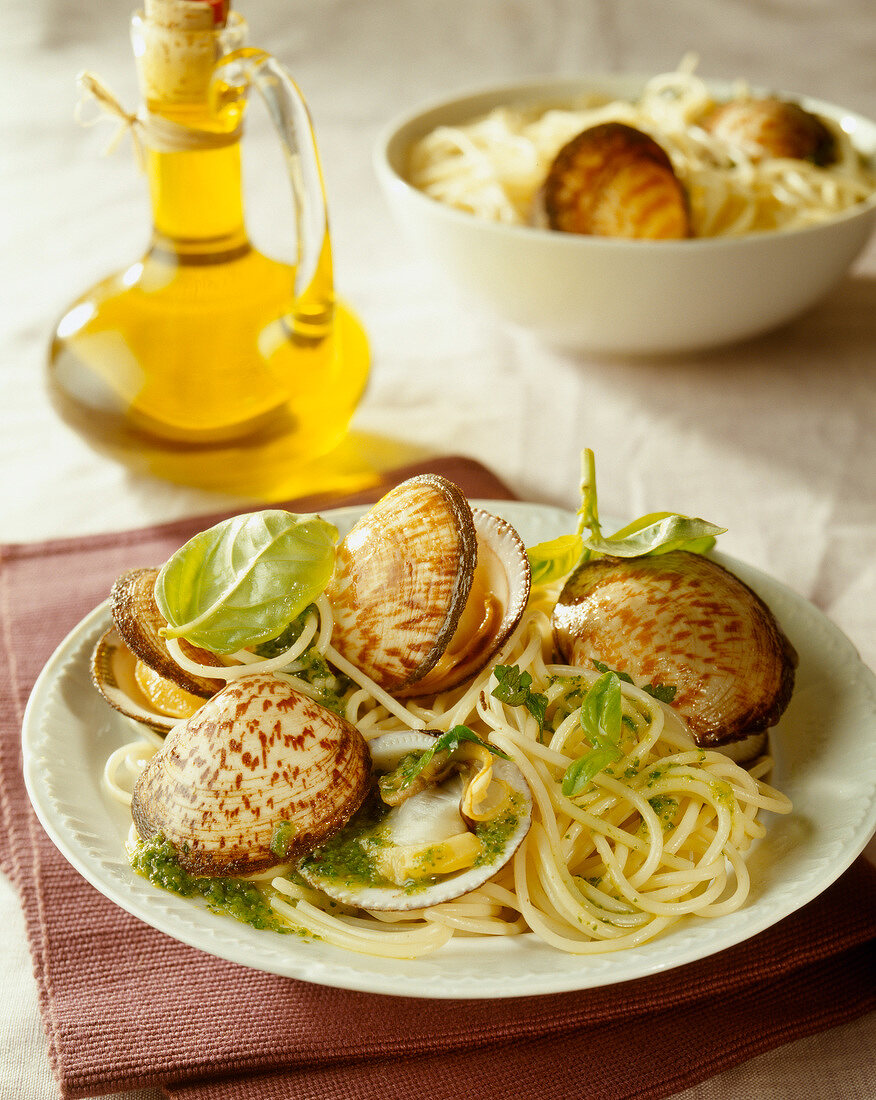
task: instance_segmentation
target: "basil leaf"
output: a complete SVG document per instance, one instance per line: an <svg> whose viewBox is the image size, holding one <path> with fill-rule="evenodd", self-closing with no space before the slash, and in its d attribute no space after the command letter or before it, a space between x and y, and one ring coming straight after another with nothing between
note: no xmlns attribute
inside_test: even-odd
<svg viewBox="0 0 876 1100"><path fill-rule="evenodd" d="M673 685L666 685L652 682L643 686L641 690L663 703L671 704L674 700L678 688ZM632 677L625 672L611 669L604 663L592 658L592 663L597 670L603 673L613 671L621 681L634 685Z"/></svg>
<svg viewBox="0 0 876 1100"><path fill-rule="evenodd" d="M592 684L581 706L580 723L588 739L593 747L565 770L561 786L562 793L568 797L573 797L585 790L594 777L611 764L621 759L623 755L619 747L622 720L620 677L608 670Z"/></svg>
<svg viewBox="0 0 876 1100"><path fill-rule="evenodd" d="M451 753L456 750L463 741L475 743L486 749L494 755L506 760L510 759L503 751L485 741L479 737L468 727L464 725L456 725L436 739L435 745L424 755L430 759L437 752L446 751ZM422 763L428 763L424 759Z"/></svg>
<svg viewBox="0 0 876 1100"><path fill-rule="evenodd" d="M266 510L233 517L197 534L170 558L160 572L155 585L155 600L169 625L164 632L167 637L180 637L215 653L227 653L277 637L287 625L325 589L333 570L337 529L316 515L301 516L281 510Z"/></svg>
<svg viewBox="0 0 876 1100"><path fill-rule="evenodd" d="M537 719L540 729L543 728L548 699L545 694L531 692L532 677L529 673L521 672L517 665L510 666L498 665L492 670L498 684L491 692L492 696L511 706L523 706Z"/></svg>
<svg viewBox="0 0 876 1100"><path fill-rule="evenodd" d="M699 518L691 518L676 514L664 514L660 519L624 534L625 529L611 536L592 535L584 541L584 546L594 552L614 557L631 558L642 556L664 554L677 549L686 549L695 544L700 552L714 544L714 537L727 530Z"/></svg>
<svg viewBox="0 0 876 1100"><path fill-rule="evenodd" d="M677 687L673 685L668 685L649 683L643 687L643 690L658 701L667 704L672 704L677 692Z"/></svg>
<svg viewBox="0 0 876 1100"><path fill-rule="evenodd" d="M609 766L622 758L622 753L615 745L601 745L586 753L567 768L564 774L561 786L562 793L567 797L571 798L583 792L595 776Z"/></svg>
<svg viewBox="0 0 876 1100"><path fill-rule="evenodd" d="M580 723L589 740L594 744L605 741L616 746L620 739L622 716L620 679L614 672L605 672L593 683L583 701L580 714Z"/></svg>
<svg viewBox="0 0 876 1100"><path fill-rule="evenodd" d="M582 537L579 533L560 536L552 540L537 544L527 550L531 571L531 584L536 585L551 583L567 575L580 561L584 546Z"/></svg>

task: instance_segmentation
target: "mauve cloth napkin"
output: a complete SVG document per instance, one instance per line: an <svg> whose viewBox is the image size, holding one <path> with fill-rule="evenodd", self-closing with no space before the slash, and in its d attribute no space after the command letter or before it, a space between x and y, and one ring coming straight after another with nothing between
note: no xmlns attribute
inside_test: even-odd
<svg viewBox="0 0 876 1100"><path fill-rule="evenodd" d="M69 866L44 833L28 805L21 772L19 738L23 708L35 678L57 644L85 613L104 599L113 578L129 567L160 562L187 538L219 517L200 518L140 531L0 549L0 864L18 888L24 910L51 1058L63 1098L160 1085L178 1100L316 1100L403 1100L425 1094L436 1100L464 1097L564 1100L573 1093L601 1100L664 1097L765 1050L858 1016L875 1007L876 871L862 859L816 901L749 942L678 970L620 985L570 994L497 1001L433 1001L368 995L330 989L254 971L200 953L146 926L105 899ZM466 459L448 458L397 471L358 499L375 498L394 482L424 469L444 473L473 497L509 498L512 494L483 467ZM303 512L350 501L308 499L288 505Z"/></svg>

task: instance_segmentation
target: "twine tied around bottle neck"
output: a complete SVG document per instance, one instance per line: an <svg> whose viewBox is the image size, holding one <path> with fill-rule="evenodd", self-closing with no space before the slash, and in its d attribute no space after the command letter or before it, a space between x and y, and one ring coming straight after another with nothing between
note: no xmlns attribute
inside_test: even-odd
<svg viewBox="0 0 876 1100"><path fill-rule="evenodd" d="M146 149L167 153L221 148L235 143L240 140L243 128L240 124L231 131L221 132L196 129L180 125L142 108L136 113L129 112L101 78L89 71L84 71L76 78L81 94L75 113L76 121L85 126L94 126L104 118L115 119L118 124L117 129L104 150L104 156L113 153L126 134L130 132L137 166L141 171L145 170ZM96 104L97 112L90 117L85 116L90 104Z"/></svg>

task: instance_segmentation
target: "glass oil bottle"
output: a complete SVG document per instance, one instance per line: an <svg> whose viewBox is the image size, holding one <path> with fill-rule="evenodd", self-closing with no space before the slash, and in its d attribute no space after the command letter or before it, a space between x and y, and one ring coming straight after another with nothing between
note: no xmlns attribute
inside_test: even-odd
<svg viewBox="0 0 876 1100"><path fill-rule="evenodd" d="M133 17L132 34L143 105L134 125L148 176L153 219L152 240L144 257L96 285L73 303L57 325L49 356L49 388L56 410L94 446L135 467L177 482L274 499L300 488L300 468L335 447L344 436L368 378L368 343L358 320L334 298L330 239L318 155L306 106L283 68L268 53L245 46L246 25L240 16L206 0L147 0L144 12ZM298 238L295 264L271 258L251 245L244 220L240 139L249 91L260 91L283 144L290 173Z"/></svg>

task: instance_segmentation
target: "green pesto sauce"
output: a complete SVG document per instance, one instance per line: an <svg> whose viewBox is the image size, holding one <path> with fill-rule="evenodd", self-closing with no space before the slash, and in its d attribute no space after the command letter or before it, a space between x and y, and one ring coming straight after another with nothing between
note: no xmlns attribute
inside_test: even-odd
<svg viewBox="0 0 876 1100"><path fill-rule="evenodd" d="M483 844L483 850L475 861L474 866L489 865L497 858L518 826L523 808L523 798L515 793L505 811L489 821L477 823L474 831Z"/></svg>
<svg viewBox="0 0 876 1100"><path fill-rule="evenodd" d="M316 702L342 716L345 709L345 696L352 682L346 677L335 672L315 646L304 651L298 660L302 667L294 674L311 685L317 696ZM290 623L278 637L255 646L253 651L260 657L273 658L291 647L299 637L309 614L315 612L314 606L310 605Z"/></svg>
<svg viewBox="0 0 876 1100"><path fill-rule="evenodd" d="M677 798L656 796L648 800L651 807L660 821L665 832L674 824L679 806Z"/></svg>
<svg viewBox="0 0 876 1100"><path fill-rule="evenodd" d="M299 866L314 876L325 878L350 886L359 885L390 886L394 885L379 873L374 856L375 851L386 844L382 831L383 822L391 808L379 798L376 786L373 786L360 809L351 819L346 826L312 853L302 859Z"/></svg>
<svg viewBox="0 0 876 1100"><path fill-rule="evenodd" d="M384 822L391 808L382 801L375 785L358 812L342 830L320 847L302 860L299 866L307 873L348 886L368 886L396 888L397 884L389 880L379 872L375 857L377 851L388 844ZM523 800L515 794L509 807L501 814L489 821L478 823L474 830L484 847L472 866L488 865L495 860L519 823ZM407 880L402 887L407 893L413 893L450 877L458 872L428 875L428 869L436 854L434 849L427 847L417 862L425 876Z"/></svg>
<svg viewBox="0 0 876 1100"><path fill-rule="evenodd" d="M393 770L379 777L378 784L380 791L391 795L405 789L420 769L420 762L424 754L423 751L413 751L402 757Z"/></svg>
<svg viewBox="0 0 876 1100"><path fill-rule="evenodd" d="M255 928L287 933L296 931L276 916L262 893L255 885L240 878L192 876L180 866L176 852L171 844L158 835L144 842L139 841L131 859L132 868L155 885L186 898L203 897L212 911L230 916Z"/></svg>

